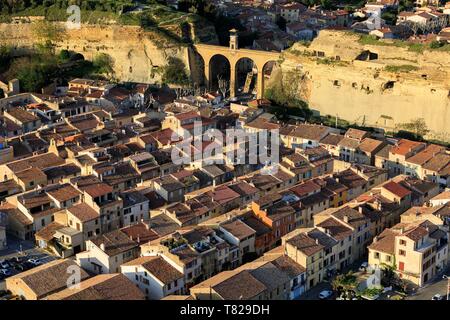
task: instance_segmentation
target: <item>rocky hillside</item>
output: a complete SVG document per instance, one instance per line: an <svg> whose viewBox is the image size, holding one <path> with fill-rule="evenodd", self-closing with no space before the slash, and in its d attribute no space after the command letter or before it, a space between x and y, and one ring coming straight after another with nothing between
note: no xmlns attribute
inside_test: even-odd
<svg viewBox="0 0 450 320"><path fill-rule="evenodd" d="M380 41L347 32L325 30L310 44L300 43L285 51L283 61L272 77L272 81L283 81L292 88L292 79L296 79L294 88L302 98L308 102L311 109L322 115L338 116L353 123L381 127L389 131L398 130L401 125L417 118L424 118L431 132L427 138L450 142L450 128L447 123L450 118L450 54L445 47L435 50L426 45L409 44L392 41Z"/></svg>
<svg viewBox="0 0 450 320"><path fill-rule="evenodd" d="M64 7L55 4L48 7L40 6L0 16L0 45L13 46L17 55L33 50L43 40L36 38L35 25L38 21L43 19L61 27L66 30L64 37L55 40L58 51L63 49L80 53L87 59L91 60L100 53L108 54L113 59L115 76L118 80L153 83L160 80L161 67L167 65L167 58L173 56L182 59L190 70L188 53L190 44L199 42L206 43L218 43L214 26L204 19L194 14L181 13L160 4L154 4L136 9L132 8L125 13L121 12L96 10L90 11L82 9L81 15L82 24L80 29L66 29L67 14ZM194 79L199 75L193 74ZM195 67L193 71L197 72Z"/></svg>

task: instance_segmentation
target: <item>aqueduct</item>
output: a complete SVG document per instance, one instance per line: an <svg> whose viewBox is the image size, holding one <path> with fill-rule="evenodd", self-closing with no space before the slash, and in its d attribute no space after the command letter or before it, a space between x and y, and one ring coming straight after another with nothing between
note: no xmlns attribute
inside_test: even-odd
<svg viewBox="0 0 450 320"><path fill-rule="evenodd" d="M229 47L218 46L214 45L199 44L195 45L197 53L203 58L204 62L206 84L210 87L212 79L211 78L211 61L215 56L220 55L226 58L230 65L230 96L232 97L236 96L236 82L237 64L243 59L251 59L257 68L257 98L259 99L263 97L264 89L264 69L269 62L277 62L280 56L280 53L259 50L239 49L237 31L235 30L231 30L230 41Z"/></svg>

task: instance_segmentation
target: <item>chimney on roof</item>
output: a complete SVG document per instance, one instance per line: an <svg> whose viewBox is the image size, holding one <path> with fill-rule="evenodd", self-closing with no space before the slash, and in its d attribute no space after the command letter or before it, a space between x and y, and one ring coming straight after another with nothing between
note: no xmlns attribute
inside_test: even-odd
<svg viewBox="0 0 450 320"><path fill-rule="evenodd" d="M378 236L376 236L373 238L373 242L376 243L378 240Z"/></svg>
<svg viewBox="0 0 450 320"><path fill-rule="evenodd" d="M105 244L103 243L100 244L100 249L103 251L105 251Z"/></svg>
<svg viewBox="0 0 450 320"><path fill-rule="evenodd" d="M403 228L402 226L400 229L400 234L403 234L405 230L404 226Z"/></svg>
<svg viewBox="0 0 450 320"><path fill-rule="evenodd" d="M317 237L315 240L316 244L319 244L319 239Z"/></svg>
<svg viewBox="0 0 450 320"><path fill-rule="evenodd" d="M358 210L361 214L363 213L363 209L362 206L360 206L359 205Z"/></svg>
<svg viewBox="0 0 450 320"><path fill-rule="evenodd" d="M343 221L346 223L350 222L349 221L349 217L346 215L343 216Z"/></svg>

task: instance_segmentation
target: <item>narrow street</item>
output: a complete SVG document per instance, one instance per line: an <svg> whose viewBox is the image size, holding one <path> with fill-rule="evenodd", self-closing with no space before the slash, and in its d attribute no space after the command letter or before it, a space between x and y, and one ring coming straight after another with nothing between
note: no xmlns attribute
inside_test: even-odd
<svg viewBox="0 0 450 320"><path fill-rule="evenodd" d="M431 300L432 298L435 294L439 294L445 297L446 297L447 293L447 289L448 279L443 279L441 275L435 282L428 285L420 289L413 295L408 296L405 300Z"/></svg>

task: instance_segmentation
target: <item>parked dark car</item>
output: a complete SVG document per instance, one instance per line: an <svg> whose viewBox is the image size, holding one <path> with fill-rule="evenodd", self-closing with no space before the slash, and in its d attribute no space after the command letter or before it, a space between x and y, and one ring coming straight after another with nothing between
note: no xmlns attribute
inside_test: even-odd
<svg viewBox="0 0 450 320"><path fill-rule="evenodd" d="M26 269L23 265L19 264L17 264L14 266L14 270L18 271L16 272L21 272L26 271Z"/></svg>

